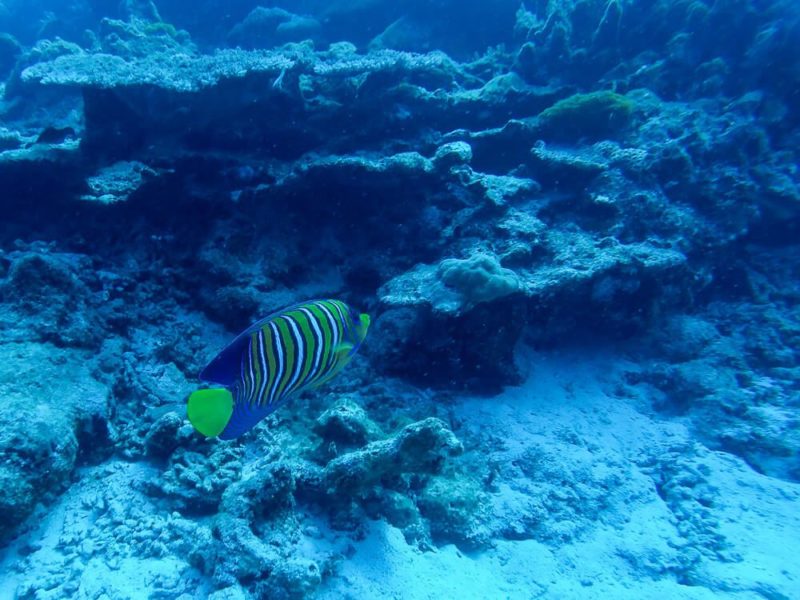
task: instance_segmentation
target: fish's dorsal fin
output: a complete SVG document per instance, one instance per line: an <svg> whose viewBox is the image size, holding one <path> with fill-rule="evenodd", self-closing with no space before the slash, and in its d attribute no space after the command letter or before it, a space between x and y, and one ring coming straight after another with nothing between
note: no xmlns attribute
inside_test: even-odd
<svg viewBox="0 0 800 600"><path fill-rule="evenodd" d="M254 323L236 337L213 358L199 374L201 380L211 382L230 387L240 377L242 355L249 343L251 334L261 328L270 321L281 315L300 307L318 301L312 300L291 305L274 312Z"/></svg>

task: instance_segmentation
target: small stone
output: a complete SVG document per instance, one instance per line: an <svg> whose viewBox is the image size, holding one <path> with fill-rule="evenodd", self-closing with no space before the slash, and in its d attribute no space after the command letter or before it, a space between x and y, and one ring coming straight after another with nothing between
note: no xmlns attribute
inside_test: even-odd
<svg viewBox="0 0 800 600"><path fill-rule="evenodd" d="M145 445L148 455L156 458L165 459L172 453L179 443L179 432L184 423L182 418L175 412L168 412L159 418L150 428L145 438Z"/></svg>
<svg viewBox="0 0 800 600"><path fill-rule="evenodd" d="M85 560L90 559L94 555L95 551L95 546L94 542L90 539L86 539L80 544L79 549L79 553L81 557Z"/></svg>
<svg viewBox="0 0 800 600"><path fill-rule="evenodd" d="M472 159L472 148L468 143L461 141L447 143L438 148L433 158L434 166L438 169L447 169L457 165L468 164Z"/></svg>
<svg viewBox="0 0 800 600"><path fill-rule="evenodd" d="M313 539L320 539L323 537L321 532L318 527L312 525L308 525L303 528L303 533L304 535Z"/></svg>
<svg viewBox="0 0 800 600"><path fill-rule="evenodd" d="M380 431L376 424L370 420L363 408L348 397L339 401L320 416L315 423L314 431L330 443L340 442L344 445L360 445L380 437Z"/></svg>

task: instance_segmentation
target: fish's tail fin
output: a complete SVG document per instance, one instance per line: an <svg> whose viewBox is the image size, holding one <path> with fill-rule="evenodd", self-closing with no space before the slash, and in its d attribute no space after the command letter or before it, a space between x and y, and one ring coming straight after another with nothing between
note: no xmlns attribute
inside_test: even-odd
<svg viewBox="0 0 800 600"><path fill-rule="evenodd" d="M194 428L202 434L208 437L218 436L224 430L230 419L233 412L233 397L229 390L222 388L197 390L190 395L187 406L187 415Z"/></svg>

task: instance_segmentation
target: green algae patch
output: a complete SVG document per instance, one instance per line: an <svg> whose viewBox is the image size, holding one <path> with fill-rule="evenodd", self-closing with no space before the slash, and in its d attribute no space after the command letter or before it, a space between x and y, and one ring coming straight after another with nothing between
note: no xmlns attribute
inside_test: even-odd
<svg viewBox="0 0 800 600"><path fill-rule="evenodd" d="M635 106L634 102L625 96L609 91L598 91L584 94L580 93L563 99L541 112L538 116L537 128L544 137L551 140L568 142L586 138L593 140L604 139L614 139L629 125Z"/></svg>

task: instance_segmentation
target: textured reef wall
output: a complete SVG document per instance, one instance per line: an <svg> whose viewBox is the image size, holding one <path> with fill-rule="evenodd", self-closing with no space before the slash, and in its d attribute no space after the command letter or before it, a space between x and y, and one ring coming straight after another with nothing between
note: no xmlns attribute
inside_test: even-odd
<svg viewBox="0 0 800 600"><path fill-rule="evenodd" d="M201 1L189 12L184 2L0 2L0 183L4 216L0 226L0 532L7 541L33 528L36 516L69 487L77 469L90 469L66 494L80 496L97 529L63 545L69 551L52 564L48 584L28 582L28 598L43 584L70 598L80 584L57 576L73 561L112 556L122 570L128 557L186 560L193 585L219 597L306 597L336 572L348 549L304 552L309 539L326 546L315 519L358 538L369 518L384 518L423 550L448 543L473 551L506 539L566 543L626 500L602 494L628 478L625 464L599 463L568 440L569 453L530 448L508 463L485 449L501 442L463 426L455 394L496 392L528 375L513 357L518 344L548 349L601 340L634 345L639 365L624 374L624 385L644 389L658 418L685 420L703 445L739 456L758 472L796 483L800 478L798 415L800 148L800 18L792 2L694 1L376 2L229 2ZM235 331L279 306L319 295L339 296L372 312L374 325L363 355L346 377L236 445L198 440L184 419L182 404L204 362ZM703 470L692 483L680 479L681 465L706 460L687 446L639 459L669 509L687 519L694 560L668 552L645 568L683 581L704 580L699 555L727 561L715 525L703 517ZM128 491L121 502L101 488L105 479Z"/></svg>

